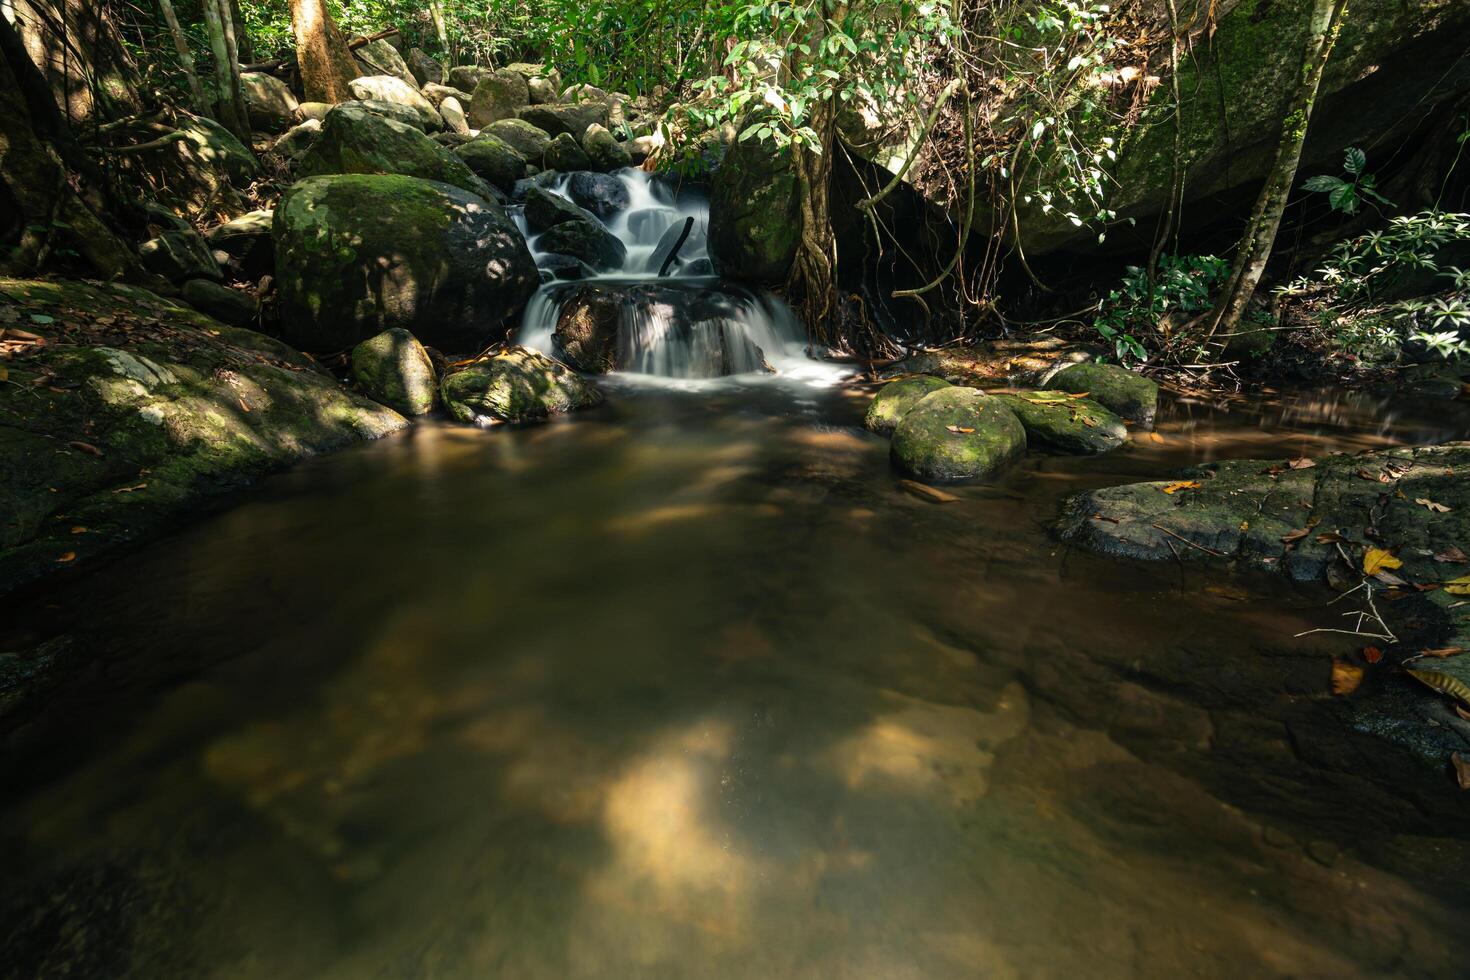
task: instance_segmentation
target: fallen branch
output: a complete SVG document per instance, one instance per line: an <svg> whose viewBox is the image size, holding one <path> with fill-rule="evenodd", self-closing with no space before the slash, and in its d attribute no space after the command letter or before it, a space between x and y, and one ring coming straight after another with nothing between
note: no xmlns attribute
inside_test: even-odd
<svg viewBox="0 0 1470 980"><path fill-rule="evenodd" d="M188 139L190 134L180 131L174 131L160 138L143 143L117 147L97 147L91 148L93 153L117 155L126 155L153 151Z"/></svg>
<svg viewBox="0 0 1470 980"><path fill-rule="evenodd" d="M1154 522L1150 526L1184 543L1189 546L1205 552L1214 557L1225 558L1230 556L1227 553L1221 552L1196 543Z"/></svg>

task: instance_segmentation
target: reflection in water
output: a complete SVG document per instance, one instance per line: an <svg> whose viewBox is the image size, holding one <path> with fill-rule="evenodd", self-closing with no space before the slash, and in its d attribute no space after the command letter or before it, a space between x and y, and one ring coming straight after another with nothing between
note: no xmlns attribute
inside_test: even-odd
<svg viewBox="0 0 1470 980"><path fill-rule="evenodd" d="M886 463L887 444L854 428L866 399L840 390L722 383L696 395L634 385L576 422L485 431L433 426L276 477L231 510L46 597L0 608L0 650L69 632L95 660L6 753L0 843L7 855L0 976L309 978L632 977L862 978L1464 975L1464 892L1432 867L1465 847L1370 784L1320 772L1299 753L1323 723L1332 639L1290 640L1321 611L1317 595L1260 597L1253 582L1119 566L1065 552L1045 531L1061 494L1222 455L1294 454L1463 435L1470 427L1452 405L1378 427L1349 400L1292 403L1255 420L1179 405L1152 438L1101 460L1034 458L998 485L958 489L959 502L938 506L904 494Z"/></svg>

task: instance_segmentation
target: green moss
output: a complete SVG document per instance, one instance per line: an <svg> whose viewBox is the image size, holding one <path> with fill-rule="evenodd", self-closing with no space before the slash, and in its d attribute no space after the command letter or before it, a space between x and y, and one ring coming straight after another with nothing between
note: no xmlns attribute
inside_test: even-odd
<svg viewBox="0 0 1470 980"><path fill-rule="evenodd" d="M952 482L978 480L992 476L1026 449L1026 435L1020 421L1001 401L976 389L957 387L948 387L929 393L906 413L894 431L891 452L893 463L903 471L928 482Z"/></svg>
<svg viewBox="0 0 1470 980"><path fill-rule="evenodd" d="M934 391L950 386L948 382L932 376L919 376L899 379L884 386L874 398L865 416L864 424L867 429L881 435L891 435L903 416L922 399Z"/></svg>

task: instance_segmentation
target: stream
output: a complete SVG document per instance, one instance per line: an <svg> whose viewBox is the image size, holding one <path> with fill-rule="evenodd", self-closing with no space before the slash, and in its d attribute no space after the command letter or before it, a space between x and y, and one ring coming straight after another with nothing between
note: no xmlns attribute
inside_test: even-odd
<svg viewBox="0 0 1470 980"><path fill-rule="evenodd" d="M0 976L185 978L604 978L1465 977L1470 958L1464 890L1432 869L1465 840L1439 839L1387 794L1312 762L1310 732L1334 741L1327 666L1348 640L1293 635L1332 620L1321 592L1172 565L1142 568L1070 552L1048 533L1062 495L1219 457L1304 455L1466 437L1464 404L1398 405L1336 391L1237 407L1168 402L1153 438L1097 459L1030 456L999 483L957 489L943 505L909 494L887 464L887 442L860 428L870 392L813 369L709 381L610 377L606 406L546 425L479 429L434 423L273 476L187 528L74 580L0 602L0 650L67 635L87 657L37 715L2 736Z"/></svg>

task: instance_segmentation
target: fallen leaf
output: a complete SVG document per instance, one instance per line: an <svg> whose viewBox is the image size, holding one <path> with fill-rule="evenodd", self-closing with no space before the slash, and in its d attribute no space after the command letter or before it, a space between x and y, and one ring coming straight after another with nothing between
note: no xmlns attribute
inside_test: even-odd
<svg viewBox="0 0 1470 980"><path fill-rule="evenodd" d="M1363 571L1370 576L1384 569L1396 569L1402 567L1402 561L1396 557L1388 550L1379 548L1368 548L1363 558Z"/></svg>
<svg viewBox="0 0 1470 980"><path fill-rule="evenodd" d="M1441 551L1434 554L1434 559L1439 562L1461 564L1470 563L1470 556L1468 556L1457 546L1451 545Z"/></svg>
<svg viewBox="0 0 1470 980"><path fill-rule="evenodd" d="M1451 760L1460 790L1470 790L1470 757L1459 751L1451 754Z"/></svg>
<svg viewBox="0 0 1470 980"><path fill-rule="evenodd" d="M1334 660L1331 675L1331 688L1334 695L1345 696L1354 692L1361 685L1364 675L1363 668L1341 661Z"/></svg>
<svg viewBox="0 0 1470 980"><path fill-rule="evenodd" d="M1121 523L1120 519L1104 515L1101 513L1096 513L1091 517L1095 520L1105 521L1116 524Z"/></svg>
<svg viewBox="0 0 1470 980"><path fill-rule="evenodd" d="M1312 468L1317 464L1310 458L1303 457L1290 460L1288 465L1290 469L1297 470Z"/></svg>
<svg viewBox="0 0 1470 980"><path fill-rule="evenodd" d="M1183 490L1200 488L1201 484L1197 481L1178 481L1166 485L1160 488L1166 494L1173 494Z"/></svg>
<svg viewBox="0 0 1470 980"><path fill-rule="evenodd" d="M1366 646L1361 650L1365 660L1370 664L1374 664L1378 663L1382 660L1383 654L1382 650L1374 646Z"/></svg>
<svg viewBox="0 0 1470 980"><path fill-rule="evenodd" d="M1393 587L1403 587L1409 584L1406 580L1387 571L1380 570L1371 576L1375 580L1383 584Z"/></svg>
<svg viewBox="0 0 1470 980"><path fill-rule="evenodd" d="M1163 444L1167 441L1158 432L1150 432L1149 435L1150 440L1156 443Z"/></svg>
<svg viewBox="0 0 1470 980"><path fill-rule="evenodd" d="M1456 646L1452 647L1433 648L1422 650L1418 656L1432 658L1445 658L1459 655L1466 652L1465 648Z"/></svg>
<svg viewBox="0 0 1470 980"><path fill-rule="evenodd" d="M1339 533L1335 532L1328 532L1317 535L1315 541L1320 544L1342 543L1346 541Z"/></svg>
<svg viewBox="0 0 1470 980"><path fill-rule="evenodd" d="M1451 508L1447 506L1433 501L1426 498L1415 498L1414 503L1424 507L1434 513L1447 513L1451 512Z"/></svg>
<svg viewBox="0 0 1470 980"><path fill-rule="evenodd" d="M956 425L950 425L946 427L949 432L956 434L967 434L972 433L976 430L972 427L967 427Z"/></svg>
<svg viewBox="0 0 1470 980"><path fill-rule="evenodd" d="M1248 531L1250 527L1250 524L1248 520L1242 520L1239 526L1239 530L1243 532Z"/></svg>
<svg viewBox="0 0 1470 980"><path fill-rule="evenodd" d="M899 485L907 491L936 503L946 503L958 501L959 497L933 487L911 480L902 480Z"/></svg>
<svg viewBox="0 0 1470 980"><path fill-rule="evenodd" d="M1281 539L1286 544L1291 545L1308 536L1311 531L1307 528L1295 529L1282 536Z"/></svg>
<svg viewBox="0 0 1470 980"><path fill-rule="evenodd" d="M148 485L146 482L131 486L114 489L113 493L127 493L132 492L146 488Z"/></svg>
<svg viewBox="0 0 1470 980"><path fill-rule="evenodd" d="M61 555L55 560L59 563L63 563L73 561L76 557L76 553L72 551L67 551Z"/></svg>
<svg viewBox="0 0 1470 980"><path fill-rule="evenodd" d="M72 534L80 534L88 532L88 528L79 525L71 527L70 532Z"/></svg>
<svg viewBox="0 0 1470 980"><path fill-rule="evenodd" d="M83 452L99 457L103 455L100 449L95 446L85 442L77 441L68 442L68 446Z"/></svg>
<svg viewBox="0 0 1470 980"><path fill-rule="evenodd" d="M1445 592L1455 595L1470 595L1470 574L1444 583Z"/></svg>

